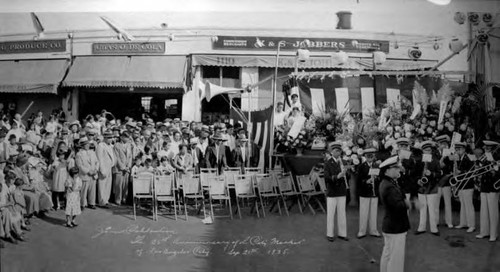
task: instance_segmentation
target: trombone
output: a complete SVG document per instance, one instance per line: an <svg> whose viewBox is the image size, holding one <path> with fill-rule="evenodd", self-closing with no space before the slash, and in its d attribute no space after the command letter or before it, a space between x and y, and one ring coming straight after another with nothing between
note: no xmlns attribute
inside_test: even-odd
<svg viewBox="0 0 500 272"><path fill-rule="evenodd" d="M474 169L477 166L475 165L468 171L464 173L454 176L450 179L450 185L454 188L453 193L453 197L458 197L458 193L459 191L464 189L469 180L479 177L485 174L494 170L494 164L488 164L481 167Z"/></svg>

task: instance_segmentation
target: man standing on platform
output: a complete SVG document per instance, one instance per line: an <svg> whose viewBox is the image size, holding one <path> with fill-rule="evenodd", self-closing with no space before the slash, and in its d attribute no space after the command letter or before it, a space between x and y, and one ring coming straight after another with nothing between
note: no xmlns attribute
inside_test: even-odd
<svg viewBox="0 0 500 272"><path fill-rule="evenodd" d="M114 168L116 161L114 152L113 147L111 143L114 136L111 131L105 131L103 134L104 138L103 142L99 143L96 149L97 156L99 163L98 188L98 203L101 207L106 208L108 204L111 192L112 182L112 176Z"/></svg>
<svg viewBox="0 0 500 272"><path fill-rule="evenodd" d="M340 142L334 142L329 145L329 149L332 155L332 156L325 164L324 176L327 187L327 237L328 241L333 242L334 240L334 233L335 213L337 213L338 237L343 240L348 241L347 235L346 212L347 180L347 170L344 166L341 159L342 145Z"/></svg>
<svg viewBox="0 0 500 272"><path fill-rule="evenodd" d="M404 271L405 248L407 231L410 229L408 214L408 210L410 206L410 202L405 196L398 184L397 180L400 176L401 166L399 165L397 155L389 158L380 164L380 174L382 180L379 188L381 200L384 207L385 213L383 220L382 229L384 240L384 246L381 258L380 272L400 272Z"/></svg>

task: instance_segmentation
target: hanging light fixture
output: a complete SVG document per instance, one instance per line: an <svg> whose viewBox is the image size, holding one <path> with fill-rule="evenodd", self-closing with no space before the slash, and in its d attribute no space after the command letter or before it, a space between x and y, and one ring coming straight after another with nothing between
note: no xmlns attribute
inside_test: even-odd
<svg viewBox="0 0 500 272"><path fill-rule="evenodd" d="M427 0L428 2L438 5L447 5L451 3L451 0Z"/></svg>

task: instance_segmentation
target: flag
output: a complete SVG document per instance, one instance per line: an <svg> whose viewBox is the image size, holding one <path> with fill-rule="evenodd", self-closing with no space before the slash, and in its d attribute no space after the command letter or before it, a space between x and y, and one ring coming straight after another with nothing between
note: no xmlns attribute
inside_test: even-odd
<svg viewBox="0 0 500 272"><path fill-rule="evenodd" d="M251 111L251 124L252 122L251 130L251 140L258 146L260 151L259 158L259 163L258 167L264 170L265 166L269 165L269 153L270 145L271 137L270 139L271 129L271 122L273 107L270 107L263 110L255 111ZM231 106L230 115L230 121L233 125L237 123L241 124L244 129L248 131L247 123L243 120L242 116L248 116L248 112L241 111L238 113L239 110Z"/></svg>

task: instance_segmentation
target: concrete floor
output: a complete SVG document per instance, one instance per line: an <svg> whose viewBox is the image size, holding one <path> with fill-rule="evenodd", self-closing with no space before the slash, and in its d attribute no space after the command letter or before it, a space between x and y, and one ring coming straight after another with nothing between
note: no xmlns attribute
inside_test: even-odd
<svg viewBox="0 0 500 272"><path fill-rule="evenodd" d="M289 217L268 213L266 218L257 218L246 210L243 219L217 219L214 224L204 225L199 217L191 216L186 223L183 215L176 220L162 217L156 222L142 213L134 222L131 209L115 207L111 209L86 210L78 219L79 226L75 229L69 229L62 226L64 219L63 211L52 212L46 219L32 219L32 231L27 234L29 241L14 245L6 243L6 248L0 250L0 272L35 271L87 271L91 272L102 271L242 271L379 271L379 261L384 239L368 237L361 240L356 239L358 211L355 207L348 207L348 235L351 239L347 242L338 239L331 243L325 240L325 214L320 213L314 216L308 213L301 215L295 207ZM500 242L491 243L486 240L477 240L474 236L478 233L466 234L464 230L449 230L441 227L441 237L424 234L415 237L413 233L417 225L418 214L414 211L411 215L412 232L408 235L406 250L406 271L500 271ZM451 247L446 238L455 235L465 238L465 247ZM373 258L377 263L369 262ZM454 219L459 220L456 213ZM381 217L379 213L379 227Z"/></svg>

